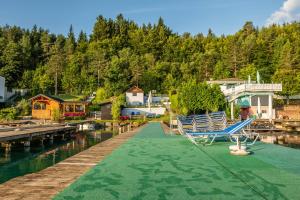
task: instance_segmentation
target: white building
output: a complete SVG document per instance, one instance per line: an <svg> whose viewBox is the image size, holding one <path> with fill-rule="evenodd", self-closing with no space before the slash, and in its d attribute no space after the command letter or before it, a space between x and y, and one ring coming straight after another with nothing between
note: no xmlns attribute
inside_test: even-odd
<svg viewBox="0 0 300 200"><path fill-rule="evenodd" d="M209 84L216 84L220 85L221 90L224 94L228 101L231 105L231 119L235 118L234 117L234 104L238 104L240 102L244 102L246 101L251 110L253 114L257 116L257 118L263 119L267 119L271 120L275 118L275 112L273 108L273 100L274 92L278 92L282 91L282 84L276 84L270 83L268 84L264 83L260 83L259 78L255 81L251 81L250 79L247 81L234 78L219 80L212 81L208 81ZM258 76L259 77L259 73Z"/></svg>
<svg viewBox="0 0 300 200"><path fill-rule="evenodd" d="M144 91L136 86L133 86L133 87L127 90L126 93L126 102L127 106L143 106L145 104L144 95Z"/></svg>
<svg viewBox="0 0 300 200"><path fill-rule="evenodd" d="M8 90L5 86L5 78L1 76L0 77L0 103L4 103L5 102L11 98L13 98L14 95L19 95L23 96L30 90L26 89L12 89Z"/></svg>
<svg viewBox="0 0 300 200"><path fill-rule="evenodd" d="M168 101L168 97L160 95L161 96L152 96L150 91L148 98L144 95L144 91L136 86L134 86L126 91L126 108L122 108L122 115L132 116L137 115L146 115L151 114L158 115L162 115L166 112L166 108L163 103L163 102Z"/></svg>
<svg viewBox="0 0 300 200"><path fill-rule="evenodd" d="M6 92L5 83L5 78L1 76L0 77L0 102L4 102L5 100L5 90Z"/></svg>

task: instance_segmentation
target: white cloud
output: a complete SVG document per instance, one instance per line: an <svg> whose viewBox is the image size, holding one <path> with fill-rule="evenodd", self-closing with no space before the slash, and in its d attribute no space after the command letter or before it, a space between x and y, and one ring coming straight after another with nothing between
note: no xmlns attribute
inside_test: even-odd
<svg viewBox="0 0 300 200"><path fill-rule="evenodd" d="M267 19L266 24L268 25L287 22L296 21L300 20L300 0L285 0L283 4L280 8L280 9L276 11Z"/></svg>

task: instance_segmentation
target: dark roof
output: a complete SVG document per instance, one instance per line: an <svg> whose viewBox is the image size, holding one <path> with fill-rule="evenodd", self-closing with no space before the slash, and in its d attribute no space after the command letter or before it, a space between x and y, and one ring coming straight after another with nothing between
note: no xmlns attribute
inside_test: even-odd
<svg viewBox="0 0 300 200"><path fill-rule="evenodd" d="M138 87L136 86L134 86L132 87L125 92L132 93L144 93L144 91Z"/></svg>
<svg viewBox="0 0 300 200"><path fill-rule="evenodd" d="M34 99L40 96L42 96L46 98L51 99L58 102L64 102L64 100L57 97L52 96L43 94L39 94L31 98L30 99L30 100Z"/></svg>
<svg viewBox="0 0 300 200"><path fill-rule="evenodd" d="M99 103L100 106L108 104L112 104L112 102L110 101L107 101Z"/></svg>

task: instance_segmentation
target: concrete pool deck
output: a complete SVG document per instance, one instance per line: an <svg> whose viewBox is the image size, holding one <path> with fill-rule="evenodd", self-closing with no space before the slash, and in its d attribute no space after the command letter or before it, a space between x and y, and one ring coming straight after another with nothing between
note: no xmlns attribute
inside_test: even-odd
<svg viewBox="0 0 300 200"><path fill-rule="evenodd" d="M244 157L233 156L229 154L228 143L216 143L211 146L196 146L182 136L165 135L160 123L149 123L145 128L114 151L63 191L55 196L55 200L68 199L100 199L111 200L118 199L146 199L153 200L176 199L180 200L187 199L282 199L300 199L300 150L274 145L259 143L251 148L252 155Z"/></svg>

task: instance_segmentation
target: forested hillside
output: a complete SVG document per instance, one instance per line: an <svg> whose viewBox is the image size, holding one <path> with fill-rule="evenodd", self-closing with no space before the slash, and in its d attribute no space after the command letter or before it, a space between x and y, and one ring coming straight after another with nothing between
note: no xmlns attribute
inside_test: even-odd
<svg viewBox="0 0 300 200"><path fill-rule="evenodd" d="M284 83L284 92L288 95L293 94L299 91L300 73L300 23L295 22L290 24L278 25L257 29L251 22L247 22L235 35L215 36L212 30L208 30L207 34L200 34L193 36L188 33L180 35L174 32L164 24L163 19L159 19L157 23L138 26L135 22L125 19L121 14L114 19L106 19L100 15L97 19L92 34L88 37L83 31L75 38L72 26L67 36L51 34L48 30L42 28L34 27L30 30L26 30L19 27L11 26L0 27L0 75L5 77L7 86L13 88L25 88L32 89L32 94L41 93L55 94L56 81L58 93L87 94L96 90L98 86L103 87L111 95L116 95L122 92L132 85L137 84L147 92L152 88L163 93L176 88L183 82L193 79L199 82L211 79L218 79L232 77L247 78L249 73L254 80L256 71L259 70L263 81L268 82L275 81Z"/></svg>

